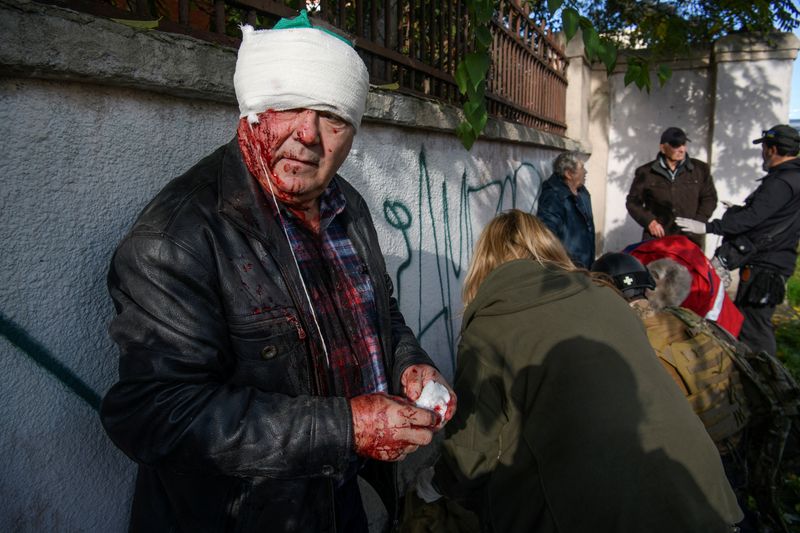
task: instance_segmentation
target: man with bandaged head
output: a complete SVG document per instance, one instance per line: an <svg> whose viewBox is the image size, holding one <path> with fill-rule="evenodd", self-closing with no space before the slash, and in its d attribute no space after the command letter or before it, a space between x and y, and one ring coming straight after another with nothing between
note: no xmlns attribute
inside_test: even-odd
<svg viewBox="0 0 800 533"><path fill-rule="evenodd" d="M119 380L107 393L101 409L102 423L115 444L139 464L130 531L367 531L367 523L356 478L361 474L390 495L384 501L392 518L396 492L391 465L428 442L455 411L455 395L423 351L399 311L369 211L362 196L336 172L347 157L363 114L368 90L368 70L348 41L330 32L313 27L305 14L279 22L273 30L257 30L245 25L233 82L241 111L236 137L167 185L144 210L115 252L107 282L117 312L109 331L120 350ZM413 405L428 382L438 382L449 395L449 403L432 411Z"/></svg>

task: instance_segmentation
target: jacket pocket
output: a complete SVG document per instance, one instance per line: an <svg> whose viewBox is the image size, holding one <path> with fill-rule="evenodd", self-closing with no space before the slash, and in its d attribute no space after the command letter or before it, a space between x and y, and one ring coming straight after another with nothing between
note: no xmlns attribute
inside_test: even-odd
<svg viewBox="0 0 800 533"><path fill-rule="evenodd" d="M304 330L293 316L261 320L246 324L230 324L229 329L230 340L235 356L235 369L231 380L237 384L253 386L265 391L282 393L293 396L310 393L308 361Z"/></svg>

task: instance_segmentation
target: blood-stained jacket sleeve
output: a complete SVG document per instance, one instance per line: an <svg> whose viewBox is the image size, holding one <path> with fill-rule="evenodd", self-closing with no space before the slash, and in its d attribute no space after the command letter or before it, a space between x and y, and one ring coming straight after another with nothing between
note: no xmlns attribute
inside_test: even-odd
<svg viewBox="0 0 800 533"><path fill-rule="evenodd" d="M115 444L137 462L181 472L219 473L233 476L307 477L336 474L346 470L352 451L352 423L348 402L343 398L302 396L292 397L234 383L228 378L235 359L229 338L213 262L162 233L136 232L124 240L115 254L107 282L117 311L109 330L120 351L119 381L108 391L101 408L102 423Z"/></svg>

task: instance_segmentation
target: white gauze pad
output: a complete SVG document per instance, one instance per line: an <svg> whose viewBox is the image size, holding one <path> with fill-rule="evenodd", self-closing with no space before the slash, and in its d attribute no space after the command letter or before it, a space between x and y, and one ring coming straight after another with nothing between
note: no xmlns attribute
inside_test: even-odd
<svg viewBox="0 0 800 533"><path fill-rule="evenodd" d="M416 402L416 406L436 412L440 417L444 418L447 410L447 406L450 399L450 395L446 387L434 381L429 381L423 389L420 396Z"/></svg>

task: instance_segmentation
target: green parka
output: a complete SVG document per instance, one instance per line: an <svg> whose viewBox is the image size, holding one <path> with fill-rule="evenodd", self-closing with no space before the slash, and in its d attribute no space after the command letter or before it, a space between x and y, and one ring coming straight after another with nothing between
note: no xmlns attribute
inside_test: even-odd
<svg viewBox="0 0 800 533"><path fill-rule="evenodd" d="M716 448L676 385L664 371L651 348L641 322L620 296L607 287L598 286L584 274L546 268L530 260L516 260L500 266L487 277L464 315L455 384L460 407L448 427L442 457L437 466L436 483L445 495L479 514L483 531L502 532L724 533L743 516L726 478Z"/></svg>

